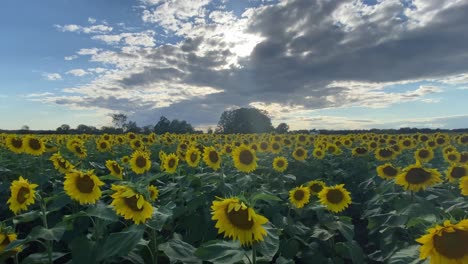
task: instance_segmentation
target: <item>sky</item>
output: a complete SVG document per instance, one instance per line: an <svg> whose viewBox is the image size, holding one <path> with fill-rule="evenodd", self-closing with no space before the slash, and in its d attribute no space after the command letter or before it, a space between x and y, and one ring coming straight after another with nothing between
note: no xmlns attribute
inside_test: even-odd
<svg viewBox="0 0 468 264"><path fill-rule="evenodd" d="M73 127L83 124L99 127L112 125L112 114L123 113L140 126L156 124L162 115L170 119L186 120L198 129L215 128L223 111L244 107L254 107L267 111L274 125L285 122L293 129L357 129L415 127L455 129L468 127L468 0L190 0L3 0L0 7L0 129L18 129L25 125L34 130L55 129L65 123Z"/></svg>

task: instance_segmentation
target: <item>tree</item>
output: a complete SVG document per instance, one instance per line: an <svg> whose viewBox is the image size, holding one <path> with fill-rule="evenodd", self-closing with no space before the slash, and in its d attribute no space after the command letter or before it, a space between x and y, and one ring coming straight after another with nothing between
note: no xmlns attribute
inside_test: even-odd
<svg viewBox="0 0 468 264"><path fill-rule="evenodd" d="M112 123L117 127L120 128L124 128L124 127L126 123L128 118L127 117L125 114L120 113L118 114L113 114L111 115L112 119Z"/></svg>
<svg viewBox="0 0 468 264"><path fill-rule="evenodd" d="M28 131L30 130L29 126L27 125L23 125L21 128L21 130Z"/></svg>
<svg viewBox="0 0 468 264"><path fill-rule="evenodd" d="M240 108L234 110L224 111L221 116L216 130L217 132L222 133L228 134L235 133L266 133L270 132L274 130L273 126L272 126L270 117L268 117L267 112L254 108Z"/></svg>
<svg viewBox="0 0 468 264"><path fill-rule="evenodd" d="M69 133L70 129L71 129L70 125L66 124L63 124L55 130L59 133L65 134Z"/></svg>
<svg viewBox="0 0 468 264"><path fill-rule="evenodd" d="M275 128L275 132L279 134L283 134L288 133L289 129L289 125L285 123L281 123Z"/></svg>
<svg viewBox="0 0 468 264"><path fill-rule="evenodd" d="M139 133L140 132L140 128L137 126L136 122L132 121L128 121L130 122L124 124L123 127L124 131L127 132Z"/></svg>
<svg viewBox="0 0 468 264"><path fill-rule="evenodd" d="M187 121L183 120L181 121L177 119L175 119L171 121L165 117L161 115L159 122L155 125L154 130L154 132L158 134L171 133L183 134L184 133L194 133L195 131L192 125L187 122Z"/></svg>
<svg viewBox="0 0 468 264"><path fill-rule="evenodd" d="M154 130L155 133L159 134L163 134L167 132L169 132L169 128L171 121L165 117L163 116L161 116L159 122L155 125Z"/></svg>

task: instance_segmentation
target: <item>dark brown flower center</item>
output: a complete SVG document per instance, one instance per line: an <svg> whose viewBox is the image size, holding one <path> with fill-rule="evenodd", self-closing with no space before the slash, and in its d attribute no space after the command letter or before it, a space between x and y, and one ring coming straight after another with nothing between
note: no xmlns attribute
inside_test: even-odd
<svg viewBox="0 0 468 264"><path fill-rule="evenodd" d="M463 152L460 156L460 163L464 163L468 162L468 152Z"/></svg>
<svg viewBox="0 0 468 264"><path fill-rule="evenodd" d="M192 162L196 162L198 158L198 154L196 152L192 152L190 156L190 161Z"/></svg>
<svg viewBox="0 0 468 264"><path fill-rule="evenodd" d="M331 190L329 191L328 191L326 196L328 201L331 203L335 204L339 204L343 200L344 196L342 192L339 190Z"/></svg>
<svg viewBox="0 0 468 264"><path fill-rule="evenodd" d="M411 141L407 140L405 140L404 142L403 140L403 145L407 147L411 146Z"/></svg>
<svg viewBox="0 0 468 264"><path fill-rule="evenodd" d="M468 143L468 136L464 135L466 136L462 136L460 139L460 141L463 145L464 144Z"/></svg>
<svg viewBox="0 0 468 264"><path fill-rule="evenodd" d="M141 211L142 211L144 207L138 208L137 204L138 200L136 196L135 195L133 196L124 198L124 201L125 203L131 210L140 212Z"/></svg>
<svg viewBox="0 0 468 264"><path fill-rule="evenodd" d="M138 156L135 161L135 163L137 166L137 167L141 168L145 168L147 164L147 162L146 158L142 156Z"/></svg>
<svg viewBox="0 0 468 264"><path fill-rule="evenodd" d="M268 148L268 143L264 142L261 142L260 144L260 148L263 150L267 150Z"/></svg>
<svg viewBox="0 0 468 264"><path fill-rule="evenodd" d="M319 193L323 188L323 186L322 185L318 183L313 183L315 184L310 185L310 187L309 187L311 191L315 193Z"/></svg>
<svg viewBox="0 0 468 264"><path fill-rule="evenodd" d="M362 147L358 147L357 149L356 147L356 153L361 154L365 154L367 151L367 149Z"/></svg>
<svg viewBox="0 0 468 264"><path fill-rule="evenodd" d="M420 141L424 142L428 140L429 138L425 135L423 135L420 137Z"/></svg>
<svg viewBox="0 0 468 264"><path fill-rule="evenodd" d="M379 155L382 157L387 158L392 156L393 154L393 152L391 150L387 149L382 149L379 151Z"/></svg>
<svg viewBox="0 0 468 264"><path fill-rule="evenodd" d="M11 145L12 143L13 147L17 148L21 148L23 145L23 144L22 140L18 138L15 138L11 140Z"/></svg>
<svg viewBox="0 0 468 264"><path fill-rule="evenodd" d="M280 149L280 145L276 143L273 143L272 145L272 149L275 150L279 150Z"/></svg>
<svg viewBox="0 0 468 264"><path fill-rule="evenodd" d="M89 175L85 175L82 177L77 177L76 182L76 186L78 190L82 193L92 193L93 190L95 185L94 181L91 179Z"/></svg>
<svg viewBox="0 0 468 264"><path fill-rule="evenodd" d="M122 173L121 172L120 168L118 164L114 162L112 165L112 170L113 168L114 173L118 174Z"/></svg>
<svg viewBox="0 0 468 264"><path fill-rule="evenodd" d="M100 148L103 149L107 148L107 143L105 142L101 142L100 144Z"/></svg>
<svg viewBox="0 0 468 264"><path fill-rule="evenodd" d="M21 187L18 191L16 199L17 199L18 203L22 204L27 200L28 196L30 193L30 189L26 187Z"/></svg>
<svg viewBox="0 0 468 264"><path fill-rule="evenodd" d="M294 192L294 196L293 196L296 201L300 201L304 198L305 194L303 190L297 190Z"/></svg>
<svg viewBox="0 0 468 264"><path fill-rule="evenodd" d="M394 167L390 166L387 166L383 168L383 171L386 176L388 176L392 177L396 176L397 172L398 172Z"/></svg>
<svg viewBox="0 0 468 264"><path fill-rule="evenodd" d="M225 148L225 152L227 153L231 153L232 152L232 148L230 146L226 146Z"/></svg>
<svg viewBox="0 0 468 264"><path fill-rule="evenodd" d="M83 152L81 147L79 146L75 146L75 149L76 153L80 154L80 155L85 153Z"/></svg>
<svg viewBox="0 0 468 264"><path fill-rule="evenodd" d="M40 150L42 145L41 146L41 142L37 139L35 138L31 138L28 143L29 147L34 150Z"/></svg>
<svg viewBox="0 0 468 264"><path fill-rule="evenodd" d="M248 213L248 209L241 208L237 211L234 210L234 209L229 212L228 213L228 208L226 208L226 213L229 220L231 224L240 229L245 230L249 230L253 227L254 223L252 219L249 220Z"/></svg>
<svg viewBox="0 0 468 264"><path fill-rule="evenodd" d="M219 159L218 153L215 151L210 151L209 154L209 160L213 163L217 163Z"/></svg>
<svg viewBox="0 0 468 264"><path fill-rule="evenodd" d="M441 145L445 143L445 139L443 138L437 138L436 140L437 144Z"/></svg>
<svg viewBox="0 0 468 264"><path fill-rule="evenodd" d="M317 156L322 156L322 152L320 150L315 152Z"/></svg>
<svg viewBox="0 0 468 264"><path fill-rule="evenodd" d="M418 151L419 157L424 159L429 157L430 156L430 152L428 150L422 149L424 150L420 150L419 153Z"/></svg>
<svg viewBox="0 0 468 264"><path fill-rule="evenodd" d="M454 154L448 154L447 157L450 161L454 161L457 160L457 156Z"/></svg>
<svg viewBox="0 0 468 264"><path fill-rule="evenodd" d="M295 152L296 156L301 157L302 157L306 154L305 153L303 149L297 149Z"/></svg>
<svg viewBox="0 0 468 264"><path fill-rule="evenodd" d="M5 247L11 243L10 239L7 234L3 233L3 234L5 237L1 244L0 245L1 247Z"/></svg>
<svg viewBox="0 0 468 264"><path fill-rule="evenodd" d="M431 174L422 168L411 168L407 173L405 177L406 181L411 184L421 184L426 182L431 178Z"/></svg>
<svg viewBox="0 0 468 264"><path fill-rule="evenodd" d="M282 160L277 160L276 165L278 167L282 168L285 164L286 163Z"/></svg>
<svg viewBox="0 0 468 264"><path fill-rule="evenodd" d="M456 166L458 167L454 167L451 172L451 176L454 178L460 178L467 175L467 173L464 167L460 167Z"/></svg>
<svg viewBox="0 0 468 264"><path fill-rule="evenodd" d="M461 261L462 258L468 254L468 231L459 230L455 229L455 232L449 232L443 231L441 236L436 235L433 237L434 241L433 241L436 251L449 259L458 259Z"/></svg>
<svg viewBox="0 0 468 264"><path fill-rule="evenodd" d="M298 138L298 140L302 142L306 140L306 137L302 135L301 134Z"/></svg>
<svg viewBox="0 0 468 264"><path fill-rule="evenodd" d="M168 162L168 167L171 168L175 167L176 163L176 160L174 158L170 158Z"/></svg>
<svg viewBox="0 0 468 264"><path fill-rule="evenodd" d="M254 156L252 152L248 150L242 150L239 154L239 161L243 164L248 165L252 164L254 160Z"/></svg>

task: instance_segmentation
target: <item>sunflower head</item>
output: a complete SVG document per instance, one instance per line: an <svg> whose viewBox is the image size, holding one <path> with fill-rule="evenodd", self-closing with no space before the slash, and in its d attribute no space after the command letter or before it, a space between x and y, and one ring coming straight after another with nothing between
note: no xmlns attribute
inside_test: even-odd
<svg viewBox="0 0 468 264"><path fill-rule="evenodd" d="M302 147L296 147L298 148L294 149L293 154L292 154L295 160L302 161L306 159L307 157L307 150Z"/></svg>
<svg viewBox="0 0 468 264"><path fill-rule="evenodd" d="M4 249L12 242L16 240L17 240L17 235L14 233L9 232L6 230L0 230L0 253L4 253ZM22 250L22 248L20 247L16 247L8 253L5 254L14 254Z"/></svg>
<svg viewBox="0 0 468 264"><path fill-rule="evenodd" d="M155 201L158 198L159 194L159 190L156 186L152 185L149 185L148 188L148 190L150 198L151 201Z"/></svg>
<svg viewBox="0 0 468 264"><path fill-rule="evenodd" d="M322 159L324 158L326 153L325 152L325 151L320 148L318 148L318 147L314 149L312 154L313 154L314 157L318 159Z"/></svg>
<svg viewBox="0 0 468 264"><path fill-rule="evenodd" d="M363 156L367 155L368 151L368 147L366 146L358 146L360 147L355 147L352 151L352 155L355 156Z"/></svg>
<svg viewBox="0 0 468 264"><path fill-rule="evenodd" d="M445 160L450 163L460 162L461 156L459 152L455 151L451 151L443 154Z"/></svg>
<svg viewBox="0 0 468 264"><path fill-rule="evenodd" d="M468 165L454 164L453 164L448 168L447 173L447 178L448 178L450 182L454 182L458 180L463 177L468 176Z"/></svg>
<svg viewBox="0 0 468 264"><path fill-rule="evenodd" d="M421 148L416 151L414 155L415 155L415 159L423 163L427 162L433 159L434 155L434 153L432 149L430 148Z"/></svg>
<svg viewBox="0 0 468 264"><path fill-rule="evenodd" d="M35 203L35 189L39 186L36 184L29 183L29 181L21 176L20 175L19 179L12 182L10 187L11 195L7 202L11 211L15 214L21 211L27 210L27 207Z"/></svg>
<svg viewBox="0 0 468 264"><path fill-rule="evenodd" d="M218 170L221 166L221 157L219 153L214 147L210 146L211 147L206 147L204 148L203 157L204 162L211 168L214 170Z"/></svg>
<svg viewBox="0 0 468 264"><path fill-rule="evenodd" d="M465 176L460 179L459 187L462 195L467 196L468 196L468 176Z"/></svg>
<svg viewBox="0 0 468 264"><path fill-rule="evenodd" d="M461 264L468 263L468 219L465 219L456 224L451 224L450 220L446 220L443 225L444 226L437 225L433 228L429 228L426 234L415 240L421 244L420 251L420 259L425 259L429 257L432 263L459 263Z"/></svg>
<svg viewBox="0 0 468 264"><path fill-rule="evenodd" d="M117 161L111 160L107 160L105 164L105 165L110 172L111 175L115 176L120 179L122 180L123 178L123 170L122 168Z"/></svg>
<svg viewBox="0 0 468 264"><path fill-rule="evenodd" d="M295 188L289 191L289 200L296 208L300 208L304 207L305 204L309 203L310 199L310 188L306 186L300 186Z"/></svg>
<svg viewBox="0 0 468 264"><path fill-rule="evenodd" d="M239 171L248 173L253 171L256 169L257 165L257 159L255 151L253 150L249 147L245 145L241 145L241 146L235 148L232 153L232 157L234 162L234 165Z"/></svg>
<svg viewBox="0 0 468 264"><path fill-rule="evenodd" d="M395 183L402 186L404 189L412 191L419 191L428 187L436 184L442 182L441 178L441 174L435 169L423 168L419 162L415 162L417 163L409 166L404 169L402 173L398 174L396 177Z"/></svg>
<svg viewBox="0 0 468 264"><path fill-rule="evenodd" d="M344 188L344 184L337 185L323 188L323 190L319 192L318 196L322 205L326 206L327 209L335 213L343 211L346 208L351 204L351 197L349 192Z"/></svg>
<svg viewBox="0 0 468 264"><path fill-rule="evenodd" d="M117 185L113 185L111 189L116 192L110 196L114 199L111 204L118 215L120 215L127 220L132 220L136 224L146 223L145 222L152 217L153 209L152 205L145 199L143 195L136 192L131 188L127 186Z"/></svg>
<svg viewBox="0 0 468 264"><path fill-rule="evenodd" d="M250 245L258 241L263 241L267 233L262 225L267 223L268 219L261 215L256 213L253 208L249 207L237 197L223 199L218 197L218 200L213 201L211 208L212 212L212 220L217 221L215 226L218 230L218 233L224 233L224 237L228 237L240 241L241 245Z"/></svg>
<svg viewBox="0 0 468 264"><path fill-rule="evenodd" d="M93 169L85 172L74 170L65 174L64 189L67 195L74 200L78 201L81 204L95 204L102 194L100 187L105 184L95 175Z"/></svg>
<svg viewBox="0 0 468 264"><path fill-rule="evenodd" d="M287 158L279 156L281 157L276 157L273 161L273 167L275 171L279 172L283 172L287 169L288 165L288 163Z"/></svg>
<svg viewBox="0 0 468 264"><path fill-rule="evenodd" d="M61 173L64 174L74 169L74 165L73 165L67 160L63 157L61 155L59 151L58 153L54 153L50 158L56 170L57 170Z"/></svg>
<svg viewBox="0 0 468 264"><path fill-rule="evenodd" d="M192 145L186 152L185 156L185 160L187 164L191 167L198 167L199 163L201 159L201 153L199 150L199 149Z"/></svg>
<svg viewBox="0 0 468 264"><path fill-rule="evenodd" d="M137 174L142 174L150 170L151 166L150 153L148 152L143 151L139 150L137 150L131 155L130 162L130 166L132 170L133 171Z"/></svg>
<svg viewBox="0 0 468 264"><path fill-rule="evenodd" d="M6 145L9 150L15 153L20 153L24 152L25 148L22 138L19 137L15 135L8 135L5 140Z"/></svg>
<svg viewBox="0 0 468 264"><path fill-rule="evenodd" d="M96 141L96 147L99 152L105 152L110 151L111 147L111 145L109 141L104 139L101 139Z"/></svg>
<svg viewBox="0 0 468 264"><path fill-rule="evenodd" d="M321 192L326 185L323 181L317 180L311 180L313 181L309 181L306 185L310 189L310 193L314 195L319 195L317 194Z"/></svg>
<svg viewBox="0 0 468 264"><path fill-rule="evenodd" d="M390 163L386 163L386 164L381 165L376 168L377 174L377 175L383 179L388 180L396 179L394 178L400 173L400 169L394 166Z"/></svg>
<svg viewBox="0 0 468 264"><path fill-rule="evenodd" d="M29 154L31 155L38 156L42 155L46 150L45 144L43 139L30 135L28 135L23 138L24 151Z"/></svg>
<svg viewBox="0 0 468 264"><path fill-rule="evenodd" d="M393 159L395 157L395 153L393 149L389 148L377 148L374 153L376 158L381 161L385 161Z"/></svg>
<svg viewBox="0 0 468 264"><path fill-rule="evenodd" d="M163 161L163 167L166 172L172 174L176 172L179 161L179 158L173 153L167 154Z"/></svg>

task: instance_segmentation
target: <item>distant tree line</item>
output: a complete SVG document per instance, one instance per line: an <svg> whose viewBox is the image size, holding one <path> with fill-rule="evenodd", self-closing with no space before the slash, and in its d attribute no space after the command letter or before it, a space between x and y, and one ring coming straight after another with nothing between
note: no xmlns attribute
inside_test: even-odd
<svg viewBox="0 0 468 264"><path fill-rule="evenodd" d="M267 112L256 108L238 108L240 109L227 110L222 113L215 130L209 128L207 133L231 134L240 133L252 133L301 134L357 134L361 133L396 134L425 133L447 132L468 133L468 128L451 130L445 129L416 128L404 127L397 129L381 129L359 130L331 130L317 129L306 130L306 129L290 131L289 125L285 123L281 123L275 128L272 124ZM89 126L82 123L75 128L71 128L69 124L63 124L54 130L30 130L29 126L24 125L18 130L0 130L0 133L8 133L25 134L29 133L42 134L105 134L120 134L130 132L148 134L153 132L157 134L172 133L180 134L191 133L204 133L200 130L195 130L191 124L184 120L175 119L171 120L162 115L156 125L150 125L139 127L136 122L127 120L129 119L125 114L119 113L111 115L113 126L104 126L99 129L94 126Z"/></svg>

